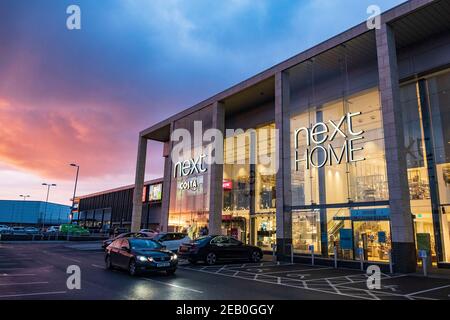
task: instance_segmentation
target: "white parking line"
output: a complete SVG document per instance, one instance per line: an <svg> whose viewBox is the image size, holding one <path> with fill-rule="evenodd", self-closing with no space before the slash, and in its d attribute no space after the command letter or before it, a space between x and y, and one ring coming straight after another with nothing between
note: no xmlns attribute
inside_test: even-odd
<svg viewBox="0 0 450 320"><path fill-rule="evenodd" d="M235 271L234 274L216 273L215 270L210 270L203 268L200 269L187 267L178 267L181 269L189 270L241 279L278 285L320 292L324 293L333 294L361 299L374 300L372 299L380 300L380 296L400 297L412 300L414 298L403 294L398 294L379 291L374 291L359 288L342 286L344 283L338 285L331 282L330 279L336 279L351 280L355 283L367 281L367 275L360 273L349 275L344 275L333 277L329 277L304 280L288 278L262 273L254 273L246 271L236 270L230 270ZM315 288L314 286L323 281L327 284L330 289ZM407 275L399 275L395 276L386 276L386 278L394 278L403 277ZM253 275L253 277L243 276L241 275ZM359 281L352 280L352 278L356 278ZM282 281L288 281L291 283L285 283ZM260 278L265 276L266 280ZM359 280L364 276L364 280ZM286 273L290 271L282 271ZM421 298L420 296L415 299Z"/></svg>
<svg viewBox="0 0 450 320"><path fill-rule="evenodd" d="M362 280L358 281L355 281L350 278L349 280L351 281L347 282L335 284L335 286L341 286L345 285L352 284L362 283L367 281L367 279ZM385 278L380 278L383 280L392 279L404 277L408 276L405 274L401 274L403 275L390 276ZM347 278L349 277L344 277Z"/></svg>
<svg viewBox="0 0 450 320"><path fill-rule="evenodd" d="M446 286L442 286L434 288L429 289L416 292L408 294L407 295L407 296L411 296L420 294L432 291L443 289L449 287L450 287L450 285L444 285Z"/></svg>
<svg viewBox="0 0 450 320"><path fill-rule="evenodd" d="M50 282L27 282L23 283L8 283L0 284L0 286L10 286L15 285L13 286L22 285L32 285L43 284L47 284Z"/></svg>
<svg viewBox="0 0 450 320"><path fill-rule="evenodd" d="M222 274L217 274L219 275L229 277L242 279L252 281L261 282L270 284L283 286L306 290L319 292L323 293L332 294L343 296L346 296L359 299L372 300L372 299L365 297L348 294L342 293L337 293L334 291L329 291L318 289L312 288L308 288L305 286L298 286L286 284L284 283L278 284L278 280L277 282L272 282L260 279L253 280L253 279L243 277L239 276L234 276L221 273ZM193 269L183 268L182 269L194 270L195 271L212 274L216 273L208 271L197 269L198 270ZM277 278L279 277L274 277Z"/></svg>
<svg viewBox="0 0 450 320"><path fill-rule="evenodd" d="M148 278L141 278L143 279L150 282L153 282L168 286L174 287L180 289L186 290L198 293L203 294L203 291L198 290L190 288L177 285L170 283L165 282L152 279Z"/></svg>
<svg viewBox="0 0 450 320"><path fill-rule="evenodd" d="M286 272L287 273L303 272L308 271L322 270L333 269L332 267L324 267L322 268L317 268L305 269L289 270L279 271L269 272L265 272L261 274L274 274Z"/></svg>
<svg viewBox="0 0 450 320"><path fill-rule="evenodd" d="M367 278L367 275L363 274L357 274L353 275L345 275L332 277L318 278L306 280L304 281L316 281L325 280L327 281L331 279L344 279L348 277L360 277L365 276L363 277Z"/></svg>
<svg viewBox="0 0 450 320"><path fill-rule="evenodd" d="M7 298L16 297L29 296L46 295L51 295L64 294L68 292L64 291L56 291L54 292L42 292L34 293L18 294L4 295L0 295L0 298Z"/></svg>
<svg viewBox="0 0 450 320"><path fill-rule="evenodd" d="M247 264L237 265L239 264L233 265L235 264L229 265L224 265L227 269L244 268L254 268L269 267L284 266L293 265L290 263L286 263L286 264L278 262L277 263L269 262L262 262L264 263L256 264Z"/></svg>

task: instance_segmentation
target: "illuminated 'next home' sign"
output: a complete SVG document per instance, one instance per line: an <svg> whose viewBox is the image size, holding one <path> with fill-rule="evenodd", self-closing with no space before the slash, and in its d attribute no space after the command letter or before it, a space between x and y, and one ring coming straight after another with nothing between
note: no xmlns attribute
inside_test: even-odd
<svg viewBox="0 0 450 320"><path fill-rule="evenodd" d="M365 158L359 158L354 154L358 151L363 150L363 147L354 147L354 142L360 140L364 139L363 134L363 130L356 132L353 129L352 118L361 115L361 111L356 113L348 113L341 118L337 124L332 119L327 122L319 122L310 128L303 127L295 130L294 138L295 142L295 167L298 172L300 162L306 162L306 169L313 167L318 168L328 165L341 164L343 160L347 163L365 160ZM337 136L343 137L345 140L342 146L339 146L340 151L336 151L334 146L331 144ZM301 133L306 136L306 146L305 150L299 150L299 137ZM302 157L299 156L300 152L304 153ZM344 129L346 123L347 130ZM320 154L322 156L316 156Z"/></svg>

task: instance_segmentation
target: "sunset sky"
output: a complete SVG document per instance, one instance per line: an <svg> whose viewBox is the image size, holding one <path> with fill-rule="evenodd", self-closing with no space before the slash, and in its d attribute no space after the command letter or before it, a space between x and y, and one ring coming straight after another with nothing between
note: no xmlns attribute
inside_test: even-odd
<svg viewBox="0 0 450 320"><path fill-rule="evenodd" d="M57 183L57 188L52 190L49 201L70 204L76 170L68 164L75 162L81 166L77 195L99 191L133 183L138 132L155 123L249 77L367 19L366 7L376 3L384 11L403 2L399 0L222 0L96 0L0 0L0 199L20 199L19 194L29 194L32 200L45 200L45 190L41 182ZM150 142L147 179L162 177L161 145ZM71 3L81 6L82 29L69 31L66 27L66 9Z"/></svg>

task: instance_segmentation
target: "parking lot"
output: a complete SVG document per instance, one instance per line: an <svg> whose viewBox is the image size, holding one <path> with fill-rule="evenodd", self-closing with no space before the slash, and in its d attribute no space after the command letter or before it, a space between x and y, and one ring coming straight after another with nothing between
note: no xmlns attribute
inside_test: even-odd
<svg viewBox="0 0 450 320"><path fill-rule="evenodd" d="M345 269L336 270L330 267L271 262L269 257L260 263L230 263L213 266L197 265L181 262L176 275L170 276L163 274L149 274L139 277L132 278L125 272L116 270L112 271L104 270L103 254L95 245L84 244L80 246L65 242L47 243L0 243L0 299L160 299L191 300L220 299L261 299L265 300L284 299L344 299L383 300L387 299L418 300L450 299L450 279L438 278L426 278L416 275L390 274L381 274L381 289L369 290L366 285L367 275L357 270ZM69 265L78 265L81 270L81 289L69 290L65 282L69 276L66 272Z"/></svg>

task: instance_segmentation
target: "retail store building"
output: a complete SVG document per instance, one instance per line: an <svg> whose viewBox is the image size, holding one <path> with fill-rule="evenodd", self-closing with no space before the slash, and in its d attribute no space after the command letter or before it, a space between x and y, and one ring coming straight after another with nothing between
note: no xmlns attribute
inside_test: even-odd
<svg viewBox="0 0 450 320"><path fill-rule="evenodd" d="M75 198L74 207L72 211L72 222L95 231L105 231L116 228L120 228L131 229L131 218L134 188L134 185L129 185L82 196ZM163 187L161 179L148 181L143 184L141 201L142 205L140 228L151 229L158 229L161 222L161 200Z"/></svg>
<svg viewBox="0 0 450 320"><path fill-rule="evenodd" d="M363 248L365 260L387 262L391 250L395 269L402 272L413 271L417 263L417 249L427 250L434 264L444 266L450 262L450 1L409 1L382 14L380 29L369 29L365 22L287 60L208 99L142 131L139 136L136 176L136 189L133 200L132 229L142 226L142 194L148 139L164 143L164 186L161 207L161 227L165 230L187 230L194 235L201 226L208 225L211 233L227 233L243 241L269 249L276 243L279 256L288 255L292 244L295 254L306 254L311 250L324 258L333 256L335 246L340 260L357 260L357 248ZM224 149L244 136L245 146L223 154L239 161L219 163L203 163L201 159L188 155L180 162L172 162L172 152L178 142L170 138L179 128L194 134L200 121L203 133L208 129L217 129L224 133ZM261 156L276 157L277 163L261 164L250 160ZM192 139L192 149L207 148L208 141ZM226 129L242 130L228 135ZM302 29L298 32L315 32Z"/></svg>

